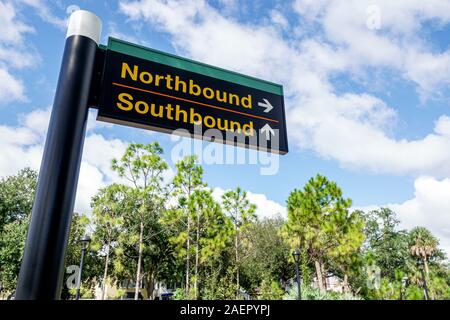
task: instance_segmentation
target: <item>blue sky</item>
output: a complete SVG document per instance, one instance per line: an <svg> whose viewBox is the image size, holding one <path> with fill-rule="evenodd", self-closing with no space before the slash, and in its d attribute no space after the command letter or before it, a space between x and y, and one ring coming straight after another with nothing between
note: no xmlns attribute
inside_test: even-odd
<svg viewBox="0 0 450 320"><path fill-rule="evenodd" d="M284 212L284 205L290 191L303 186L311 176L320 173L337 182L358 207L390 206L398 212L403 227L410 228L419 224L429 228L440 237L443 247L450 249L450 118L448 89L450 82L450 0L415 1L363 1L319 0L238 2L233 0L199 1L82 1L0 0L0 18L5 27L0 36L0 146L4 151L0 158L0 176L12 174L25 165L39 168L49 111L53 100L65 38L65 24L69 13L78 7L96 13L103 22L102 43L112 36L282 84L285 88L290 154L280 157L278 174L266 176L260 174L261 165L204 165L206 182L220 194L221 190L240 186L251 192L252 198L259 206L261 215L268 216L275 211ZM89 211L89 199L96 190L117 178L110 170L108 157L119 156L127 142L159 141L166 151L166 158L173 168L170 152L175 144L168 135L96 122L91 113L76 205L78 210Z"/></svg>

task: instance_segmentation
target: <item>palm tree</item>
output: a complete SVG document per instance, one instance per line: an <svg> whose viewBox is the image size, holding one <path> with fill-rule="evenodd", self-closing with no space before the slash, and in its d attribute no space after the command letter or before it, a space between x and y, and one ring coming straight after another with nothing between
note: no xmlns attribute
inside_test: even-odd
<svg viewBox="0 0 450 320"><path fill-rule="evenodd" d="M426 280L429 276L429 269L428 262L431 256L437 251L437 247L439 243L437 239L432 235L430 231L425 228L421 227L416 227L411 230L409 234L410 240L410 251L412 255L418 258L422 262L425 273L423 277L424 287L427 300L428 298L428 294L426 284Z"/></svg>

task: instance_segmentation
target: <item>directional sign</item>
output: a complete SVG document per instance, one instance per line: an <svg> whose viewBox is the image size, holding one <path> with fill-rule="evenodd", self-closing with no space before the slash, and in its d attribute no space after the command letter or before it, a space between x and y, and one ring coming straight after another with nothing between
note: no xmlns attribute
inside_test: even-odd
<svg viewBox="0 0 450 320"><path fill-rule="evenodd" d="M98 108L98 120L145 128L162 132L186 135L197 138L283 154L288 152L283 93L282 86L158 51L110 38L106 51Z"/></svg>

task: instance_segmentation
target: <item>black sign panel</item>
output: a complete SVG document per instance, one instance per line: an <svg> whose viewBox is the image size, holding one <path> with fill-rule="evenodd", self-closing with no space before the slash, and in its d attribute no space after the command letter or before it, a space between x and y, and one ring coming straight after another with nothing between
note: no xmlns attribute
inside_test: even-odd
<svg viewBox="0 0 450 320"><path fill-rule="evenodd" d="M283 95L278 94L206 75L174 66L140 58L112 50L107 50L99 103L98 120L122 124L186 136L284 154L288 152Z"/></svg>

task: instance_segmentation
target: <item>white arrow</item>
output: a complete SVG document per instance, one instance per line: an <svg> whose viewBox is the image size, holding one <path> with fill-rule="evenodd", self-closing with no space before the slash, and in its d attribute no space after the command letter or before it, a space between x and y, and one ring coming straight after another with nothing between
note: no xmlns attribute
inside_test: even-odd
<svg viewBox="0 0 450 320"><path fill-rule="evenodd" d="M265 133L266 139L266 140L270 140L271 136L270 135L276 136L275 135L275 133L273 129L271 128L269 124L265 124L260 130L261 133Z"/></svg>
<svg viewBox="0 0 450 320"><path fill-rule="evenodd" d="M266 113L270 112L274 107L271 104L267 99L263 99L264 102L259 102L258 105L260 107L267 108L263 111Z"/></svg>

